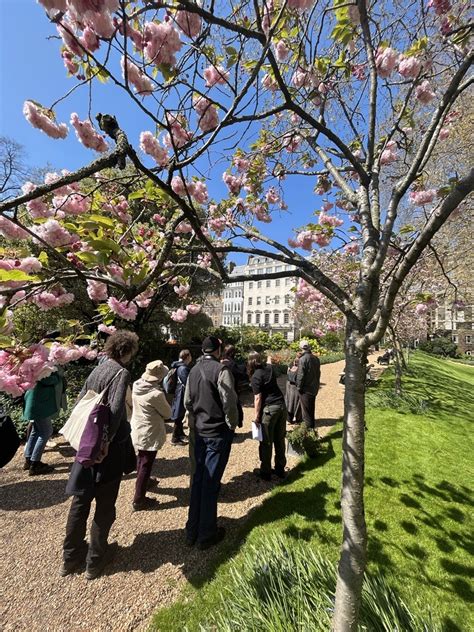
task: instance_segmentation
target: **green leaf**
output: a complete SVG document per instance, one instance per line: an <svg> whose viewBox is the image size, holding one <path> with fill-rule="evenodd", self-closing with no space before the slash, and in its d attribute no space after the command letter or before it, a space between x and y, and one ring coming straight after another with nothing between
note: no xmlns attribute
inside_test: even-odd
<svg viewBox="0 0 474 632"><path fill-rule="evenodd" d="M105 216L96 214L92 214L90 215L85 215L80 218L79 223L84 224L93 222L94 224L102 226L108 228L114 228L116 224L116 221L110 217Z"/></svg>
<svg viewBox="0 0 474 632"><path fill-rule="evenodd" d="M133 200L142 199L146 194L146 190L143 188L131 193L128 197L128 201Z"/></svg>
<svg viewBox="0 0 474 632"><path fill-rule="evenodd" d="M25 282L30 282L37 281L40 279L36 276L30 275L25 272L21 270L16 269L12 270L6 270L0 269L0 283L8 282L12 281Z"/></svg>
<svg viewBox="0 0 474 632"><path fill-rule="evenodd" d="M49 261L47 253L45 251L41 251L37 258L43 266L47 266L49 263Z"/></svg>
<svg viewBox="0 0 474 632"><path fill-rule="evenodd" d="M100 261L99 257L96 253L88 251L84 251L84 252L77 253L77 257L82 261L89 264L97 265Z"/></svg>
<svg viewBox="0 0 474 632"><path fill-rule="evenodd" d="M113 252L117 254L120 252L120 245L111 239L103 238L99 239L93 239L88 241L91 247L101 252Z"/></svg>

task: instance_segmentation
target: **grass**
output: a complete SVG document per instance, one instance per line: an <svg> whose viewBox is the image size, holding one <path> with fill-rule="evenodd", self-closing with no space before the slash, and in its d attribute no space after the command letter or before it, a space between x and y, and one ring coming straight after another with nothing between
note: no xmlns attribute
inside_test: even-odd
<svg viewBox="0 0 474 632"><path fill-rule="evenodd" d="M450 363L418 352L412 358L404 385L411 398L429 402L424 414L397 410L368 408L366 444L366 514L369 536L368 557L370 574L380 572L412 610L427 619L430 609L445 632L462 632L474 629L470 605L473 601L471 556L474 551L472 520L472 436L469 423L474 417L474 372L470 366ZM181 597L175 604L158 612L153 621L154 629L166 632L203 630L214 612L222 609L222 597L254 548L258 550L274 537L282 538L290 546L303 546L333 562L337 561L341 534L339 505L341 432L338 428L326 441L326 452L317 459L304 461L294 470L289 480L275 489L269 498L243 523L237 541L224 543L217 555L211 557L199 575L192 576ZM393 376L388 370L375 390L390 391L393 387Z"/></svg>

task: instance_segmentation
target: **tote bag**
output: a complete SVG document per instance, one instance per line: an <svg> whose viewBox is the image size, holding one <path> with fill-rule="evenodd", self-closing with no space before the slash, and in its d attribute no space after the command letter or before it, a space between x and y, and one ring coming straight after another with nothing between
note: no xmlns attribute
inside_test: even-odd
<svg viewBox="0 0 474 632"><path fill-rule="evenodd" d="M75 450L78 451L80 446L82 437L88 421L95 409L99 407L106 398L108 390L112 383L124 369L120 369L100 394L92 390L88 390L81 400L75 406L70 416L64 425L59 431ZM103 422L103 410L100 416L100 421Z"/></svg>

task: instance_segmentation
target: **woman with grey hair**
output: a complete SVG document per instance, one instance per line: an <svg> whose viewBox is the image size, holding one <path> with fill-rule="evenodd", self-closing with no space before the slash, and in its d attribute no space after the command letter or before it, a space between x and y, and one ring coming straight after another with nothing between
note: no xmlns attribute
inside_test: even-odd
<svg viewBox="0 0 474 632"><path fill-rule="evenodd" d="M77 569L86 561L86 579L93 579L100 575L105 566L111 558L111 550L108 545L108 535L116 516L115 505L123 473L128 473L134 470L136 465L130 465L131 455L135 456L130 437L130 425L127 420L126 403L127 391L131 381L130 372L125 368L136 354L138 350L138 337L135 333L119 329L107 339L104 348L105 359L89 375L79 395L79 400L90 390L99 393L107 389L107 396L110 412L109 436L111 440L107 456L98 464L87 467L77 461L74 462L66 488L66 494L73 496L66 525L66 534L63 546L63 565L60 572L61 576L69 575ZM87 521L93 500L95 500L95 512L90 531L90 542L88 547L85 540Z"/></svg>

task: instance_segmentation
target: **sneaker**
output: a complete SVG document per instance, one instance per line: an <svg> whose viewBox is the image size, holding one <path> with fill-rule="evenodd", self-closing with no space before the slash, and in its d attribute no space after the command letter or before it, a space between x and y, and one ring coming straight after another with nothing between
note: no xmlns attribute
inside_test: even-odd
<svg viewBox="0 0 474 632"><path fill-rule="evenodd" d="M171 440L171 444L174 445L182 446L186 446L188 445L188 441L183 439L184 438L180 437Z"/></svg>
<svg viewBox="0 0 474 632"><path fill-rule="evenodd" d="M224 527L218 527L216 532L214 536L203 541L197 543L197 548L202 551L202 550L206 550L213 546L217 545L219 543L225 538L226 532Z"/></svg>
<svg viewBox="0 0 474 632"><path fill-rule="evenodd" d="M102 559L97 562L93 565L88 564L86 569L85 576L86 580L92 580L96 578L101 575L106 566L112 561L116 554L118 549L117 543L111 543L108 547Z"/></svg>
<svg viewBox="0 0 474 632"><path fill-rule="evenodd" d="M23 465L23 470L26 471L30 469L31 463L31 459L27 458L25 458L25 461Z"/></svg>
<svg viewBox="0 0 474 632"><path fill-rule="evenodd" d="M46 463L39 461L40 462L31 461L29 472L29 476L41 475L50 473L54 471L54 467Z"/></svg>
<svg viewBox="0 0 474 632"><path fill-rule="evenodd" d="M280 479L284 479L286 478L286 474L285 470L276 469L272 469L272 474L274 474Z"/></svg>
<svg viewBox="0 0 474 632"><path fill-rule="evenodd" d="M145 510L152 509L157 505L159 504L157 499L148 497L145 497L144 499L140 501L136 501L132 503L133 511L141 511Z"/></svg>

